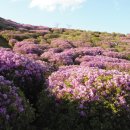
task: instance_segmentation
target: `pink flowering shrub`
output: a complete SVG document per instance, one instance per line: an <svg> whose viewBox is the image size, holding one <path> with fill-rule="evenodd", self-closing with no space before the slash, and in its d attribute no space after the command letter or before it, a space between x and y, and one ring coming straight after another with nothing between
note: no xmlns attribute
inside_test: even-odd
<svg viewBox="0 0 130 130"><path fill-rule="evenodd" d="M40 59L38 55L37 54L33 54L29 53L30 54L25 54L23 55L29 59L34 60L39 60Z"/></svg>
<svg viewBox="0 0 130 130"><path fill-rule="evenodd" d="M44 80L43 75L45 70L44 67L34 61L27 58L21 55L14 53L10 51L7 51L3 49L0 49L0 75L2 75L6 77L7 79L12 80L15 82L13 83L17 85L16 86L20 87L21 89L29 100L33 102L36 98L39 92L41 91Z"/></svg>
<svg viewBox="0 0 130 130"><path fill-rule="evenodd" d="M41 59L49 62L54 64L58 66L65 65L70 65L74 64L75 57L76 58L80 56L89 55L95 56L97 55L101 55L103 50L103 49L97 47L95 48L84 47L86 48L80 47L82 48L77 48L65 49L64 52L61 48L57 48L53 49L52 48L43 53L40 57Z"/></svg>
<svg viewBox="0 0 130 130"><path fill-rule="evenodd" d="M50 92L60 99L62 98L66 98L73 101L74 100L81 100L81 103L94 101L97 100L102 100L102 97L106 98L112 98L107 96L112 96L111 93L117 89L119 89L120 93L119 93L116 95L114 95L115 100L117 100L115 106L118 105L126 105L126 107L130 107L126 103L125 96L128 91L129 93L130 85L130 75L126 74L127 73L122 73L116 70L111 70L109 71L92 68L90 68L83 66L71 66L67 67L59 69L59 71L52 73L52 74L49 78L49 86L48 88ZM122 104L119 99L122 97L123 100L124 98L124 103ZM124 91L124 94L122 94L121 91Z"/></svg>
<svg viewBox="0 0 130 130"><path fill-rule="evenodd" d="M2 76L0 76L0 125L1 123L0 128L2 130L12 129L10 130L20 129L18 130L26 129L26 128L32 120L34 115L33 110L29 105L29 103L27 102L22 94L19 89L14 86L13 83L7 80Z"/></svg>
<svg viewBox="0 0 130 130"><path fill-rule="evenodd" d="M33 42L28 42L24 41L22 42L18 42L14 45L13 50L15 52L23 54L35 54L39 55L42 54L43 51L38 44L34 44Z"/></svg>
<svg viewBox="0 0 130 130"><path fill-rule="evenodd" d="M94 56L84 55L86 56L78 57L75 59L75 64L78 64L91 67L97 67L101 69L115 69L117 70L130 72L130 61L122 59L109 57L105 56L100 55L102 56L100 56L96 55L98 56Z"/></svg>
<svg viewBox="0 0 130 130"><path fill-rule="evenodd" d="M124 128L127 130L130 128L129 124L130 118L129 116L130 112L130 74L120 72L116 70L108 70L108 71L100 69L86 67L84 66L68 66L66 67L61 67L58 71L53 73L48 79L48 87L47 89L49 94L46 95L44 91L39 102L39 110L40 114L39 123L44 122L43 127L52 130L60 130L60 129L64 130L69 129L69 130L73 129L78 130L94 130L96 127L96 130L104 130L108 129L111 130L116 129L120 130Z"/></svg>
<svg viewBox="0 0 130 130"><path fill-rule="evenodd" d="M113 70L113 69L121 71L124 71L130 73L130 63L122 63L124 62L118 63L106 62L100 61L96 61L98 62L92 61L88 62L84 61L83 63L82 61L80 65L85 66L92 67L96 67L100 69Z"/></svg>
<svg viewBox="0 0 130 130"><path fill-rule="evenodd" d="M106 51L102 54L105 56L116 58L125 59L127 59L126 55L122 53L110 51Z"/></svg>
<svg viewBox="0 0 130 130"><path fill-rule="evenodd" d="M53 57L49 59L49 62L54 64L55 65L59 65L57 66L64 65L72 65L73 64L73 60L72 57L66 55L60 54L57 54L53 55Z"/></svg>
<svg viewBox="0 0 130 130"><path fill-rule="evenodd" d="M86 56L78 57L76 58L75 61L76 62L80 63L85 61L89 62L92 61L96 62L99 61L106 62L119 63L130 63L128 60L127 60L116 58L109 57L100 55L101 56L97 55L96 56L84 55Z"/></svg>
<svg viewBox="0 0 130 130"><path fill-rule="evenodd" d="M50 45L51 47L64 49L71 48L73 47L71 43L69 41L60 39L56 39L52 40Z"/></svg>

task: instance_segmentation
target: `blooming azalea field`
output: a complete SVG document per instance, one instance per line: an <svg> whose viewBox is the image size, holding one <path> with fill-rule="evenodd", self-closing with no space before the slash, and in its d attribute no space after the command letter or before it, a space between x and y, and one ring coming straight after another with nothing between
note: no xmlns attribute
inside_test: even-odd
<svg viewBox="0 0 130 130"><path fill-rule="evenodd" d="M52 28L40 26L36 26L21 24L0 18L0 130L130 130L130 54L130 35L128 35L117 33L95 32L61 28Z"/></svg>

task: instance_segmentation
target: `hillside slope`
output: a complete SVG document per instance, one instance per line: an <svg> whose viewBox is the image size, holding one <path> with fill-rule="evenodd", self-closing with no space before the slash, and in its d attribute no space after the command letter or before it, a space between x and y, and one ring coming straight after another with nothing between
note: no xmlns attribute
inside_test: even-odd
<svg viewBox="0 0 130 130"><path fill-rule="evenodd" d="M130 35L116 33L98 32L72 29L58 28L52 28L41 26L36 26L18 23L0 18L0 130L96 130L130 130L130 62Z"/></svg>
<svg viewBox="0 0 130 130"><path fill-rule="evenodd" d="M0 29L4 30L5 29L16 29L17 27L17 23L14 22L10 20L6 20L0 17Z"/></svg>

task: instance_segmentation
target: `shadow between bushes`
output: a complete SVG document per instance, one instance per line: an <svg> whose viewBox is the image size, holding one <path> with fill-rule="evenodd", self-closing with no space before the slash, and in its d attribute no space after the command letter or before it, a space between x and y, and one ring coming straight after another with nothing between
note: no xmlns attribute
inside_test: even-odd
<svg viewBox="0 0 130 130"><path fill-rule="evenodd" d="M40 96L37 105L37 114L35 122L37 130L129 130L130 128L130 120L129 111L125 110L122 106L122 108L118 108L118 112L114 112L112 107L106 107L106 105L102 102L86 102L84 108L79 108L79 104L78 101L71 101L64 99L57 99L53 96L49 96L50 94L49 92L43 91L42 92Z"/></svg>

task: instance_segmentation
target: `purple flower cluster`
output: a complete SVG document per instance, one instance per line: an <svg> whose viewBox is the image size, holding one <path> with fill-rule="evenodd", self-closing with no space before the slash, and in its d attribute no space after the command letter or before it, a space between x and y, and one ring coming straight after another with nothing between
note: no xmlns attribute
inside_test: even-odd
<svg viewBox="0 0 130 130"><path fill-rule="evenodd" d="M121 59L117 58L115 58L104 56L100 55L102 56L97 55L95 56L86 55L82 57L78 57L74 60L79 63L86 61L88 62L93 61L98 62L96 61L106 62L119 63L124 63L122 62L126 63L130 63L128 60Z"/></svg>
<svg viewBox="0 0 130 130"><path fill-rule="evenodd" d="M45 71L46 71L44 66L42 64L42 66L38 63L23 56L12 52L11 51L7 51L3 49L0 49L0 74L4 76L8 79L13 80L15 84L19 87L24 91L26 96L32 96L31 93L38 93L40 91L41 85L44 79L43 80L43 75Z"/></svg>
<svg viewBox="0 0 130 130"><path fill-rule="evenodd" d="M79 56L90 55L94 56L97 55L101 55L103 50L103 49L97 47L95 48L85 47L83 48L77 48L65 49L64 51L60 48L52 49L52 48L48 50L41 55L41 59L46 60L52 63L60 65L70 65L74 64L74 59Z"/></svg>
<svg viewBox="0 0 130 130"><path fill-rule="evenodd" d="M51 49L47 49L41 56L40 55L41 59L46 60L50 59L55 53L59 53L63 51L62 49L56 48L49 48Z"/></svg>
<svg viewBox="0 0 130 130"><path fill-rule="evenodd" d="M86 55L82 57L78 57L75 59L75 63L80 64L86 66L93 67L97 67L101 69L116 69L122 71L128 71L126 72L130 71L130 61L122 59L109 57L105 56L101 56L103 55L99 56L98 55L96 56L92 56Z"/></svg>
<svg viewBox="0 0 130 130"><path fill-rule="evenodd" d="M51 48L46 50L40 57L41 60L44 60L49 62L58 66L67 65L81 64L82 65L92 67L97 67L103 69L115 69L121 71L125 71L130 72L130 64L129 60L124 60L129 58L129 52L121 53L110 51L106 51L103 49L99 47L81 47L77 48L73 48L62 50L64 49L58 48Z"/></svg>
<svg viewBox="0 0 130 130"><path fill-rule="evenodd" d="M130 76L129 74L120 72L116 70L108 70L108 71L100 69L86 67L84 66L65 66L67 67L62 67L56 72L52 73L48 80L48 85L49 83L48 90L53 94L51 95L55 95L57 99L65 99L73 101L75 100L79 101L79 106L83 106L84 108L85 103L87 103L95 101L104 102L104 100L115 106L124 106L128 108L129 108L129 104L127 103L127 99L130 99L130 94L129 96L130 88Z"/></svg>
<svg viewBox="0 0 130 130"><path fill-rule="evenodd" d="M40 55L43 51L40 46L41 45L35 44L32 42L22 41L24 42L17 42L14 46L13 51L23 54L31 54L29 53L34 54Z"/></svg>
<svg viewBox="0 0 130 130"><path fill-rule="evenodd" d="M1 126L2 125L4 125L5 122L11 122L11 120L15 120L13 119L17 118L18 114L22 113L23 111L24 113L24 105L22 101L22 97L19 94L19 89L14 86L11 81L5 80L6 79L2 76L0 76L0 121L1 121L0 130L3 126Z"/></svg>
<svg viewBox="0 0 130 130"><path fill-rule="evenodd" d="M72 57L74 59L79 56L90 55L94 56L99 55L101 55L103 51L103 49L98 47L92 47L94 48L90 47L78 47L80 48L75 48L67 49L62 52L63 55L67 55Z"/></svg>
<svg viewBox="0 0 130 130"><path fill-rule="evenodd" d="M10 52L12 51L7 51L3 49L0 49L0 71L1 73L5 71L14 70L16 75L19 76L28 76L35 75L37 79L41 77L41 72L45 72L44 71L40 65L36 63L32 60L30 60L27 58L23 56L16 53Z"/></svg>
<svg viewBox="0 0 130 130"><path fill-rule="evenodd" d="M44 69L44 78L47 74L48 76L48 73L50 73L56 70L52 64L44 61L38 60L35 62L37 63L41 66L42 66L43 71Z"/></svg>
<svg viewBox="0 0 130 130"><path fill-rule="evenodd" d="M126 55L122 53L111 51L104 51L103 55L106 56L110 57L115 58L125 59L126 57Z"/></svg>
<svg viewBox="0 0 130 130"><path fill-rule="evenodd" d="M119 63L105 62L98 61L96 62L94 61L86 62L87 61L83 62L79 65L85 66L94 67L98 67L100 69L105 69L110 70L115 69L121 71L125 71L129 73L130 73L130 63L121 63L123 62Z"/></svg>
<svg viewBox="0 0 130 130"><path fill-rule="evenodd" d="M71 56L64 55L59 53L59 54L52 55L54 56L48 60L50 61L48 62L58 65L72 65L73 64L73 60Z"/></svg>
<svg viewBox="0 0 130 130"><path fill-rule="evenodd" d="M29 53L30 54L25 54L23 55L29 59L34 60L39 60L40 59L38 55L37 54L33 54Z"/></svg>
<svg viewBox="0 0 130 130"><path fill-rule="evenodd" d="M60 39L56 39L52 40L50 45L51 47L64 49L71 48L73 47L71 43L69 41Z"/></svg>

